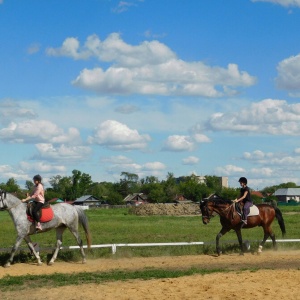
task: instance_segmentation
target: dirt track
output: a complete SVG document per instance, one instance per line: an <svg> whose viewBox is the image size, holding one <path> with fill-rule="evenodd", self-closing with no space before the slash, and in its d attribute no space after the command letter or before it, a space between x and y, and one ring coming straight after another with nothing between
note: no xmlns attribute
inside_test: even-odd
<svg viewBox="0 0 300 300"><path fill-rule="evenodd" d="M78 286L56 287L49 289L37 289L18 292L0 292L0 299L20 299L24 300L51 299L129 299L133 300L140 299L196 299L231 299L235 298L242 299L300 299L299 277L300 273L300 251L293 251L279 252L267 251L259 255L247 253L244 257L237 254L225 255L219 257L206 255L192 256L141 258L107 259L90 260L87 264L58 262L53 266L44 265L39 267L34 264L15 264L8 269L0 268L0 278L6 275L13 276L31 274L67 273L117 270L135 270L147 268L180 269L195 267L206 269L225 269L231 271L227 273L216 273L205 275L196 275L171 279L143 280L134 280L123 282L111 282L100 284L85 284ZM249 271L243 271L246 267Z"/></svg>

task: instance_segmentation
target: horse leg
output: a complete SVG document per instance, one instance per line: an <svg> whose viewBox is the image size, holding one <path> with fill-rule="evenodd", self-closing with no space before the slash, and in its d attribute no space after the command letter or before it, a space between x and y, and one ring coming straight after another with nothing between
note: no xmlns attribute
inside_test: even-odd
<svg viewBox="0 0 300 300"><path fill-rule="evenodd" d="M222 236L226 234L229 230L223 227L222 227L221 231L217 234L216 239L216 251L219 257L222 253L222 252L219 245L219 241Z"/></svg>
<svg viewBox="0 0 300 300"><path fill-rule="evenodd" d="M258 250L258 254L260 254L262 251L262 249L265 243L269 236L270 237L271 237L273 244L273 248L276 249L276 242L275 235L269 227L264 227L264 237L262 241L260 242Z"/></svg>
<svg viewBox="0 0 300 300"><path fill-rule="evenodd" d="M37 253L31 240L29 236L28 236L24 238L30 250L31 250L35 257L36 257L38 266L41 266L43 264L40 257L39 253Z"/></svg>
<svg viewBox="0 0 300 300"><path fill-rule="evenodd" d="M14 245L11 252L10 257L6 263L5 263L4 267L10 267L12 262L13 262L13 259L16 252L24 238L25 237L18 236Z"/></svg>
<svg viewBox="0 0 300 300"><path fill-rule="evenodd" d="M235 230L238 240L240 247L240 255L244 255L243 241L242 238L241 229L239 228Z"/></svg>
<svg viewBox="0 0 300 300"><path fill-rule="evenodd" d="M55 260L56 260L58 253L62 244L62 240L63 232L64 232L66 228L65 226L61 226L56 229L56 246L55 250L51 259L48 263L49 266L54 264Z"/></svg>
<svg viewBox="0 0 300 300"><path fill-rule="evenodd" d="M73 228L69 228L72 233L74 236L76 240L78 245L79 245L82 258L82 262L83 264L86 263L86 257L83 247L83 242L79 235L78 230L78 229Z"/></svg>

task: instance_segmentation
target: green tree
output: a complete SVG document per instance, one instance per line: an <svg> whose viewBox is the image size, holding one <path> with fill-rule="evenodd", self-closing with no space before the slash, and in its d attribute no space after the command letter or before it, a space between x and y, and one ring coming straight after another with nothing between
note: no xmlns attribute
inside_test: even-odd
<svg viewBox="0 0 300 300"><path fill-rule="evenodd" d="M138 182L139 177L137 174L125 172L122 172L120 176L122 176L125 178L121 178L120 181L119 189L118 191L122 196L124 198L129 194L139 192L139 188L140 186Z"/></svg>
<svg viewBox="0 0 300 300"><path fill-rule="evenodd" d="M179 193L179 187L176 182L176 180L173 173L168 172L168 174L166 180L162 182L163 189L166 196L166 198L164 202L173 202L176 197Z"/></svg>

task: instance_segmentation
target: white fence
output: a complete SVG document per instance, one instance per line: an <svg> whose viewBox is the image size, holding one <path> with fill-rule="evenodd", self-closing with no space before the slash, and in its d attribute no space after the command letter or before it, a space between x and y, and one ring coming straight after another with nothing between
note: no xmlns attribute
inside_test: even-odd
<svg viewBox="0 0 300 300"><path fill-rule="evenodd" d="M154 247L165 246L182 246L203 245L213 245L216 243L214 242L176 242L172 243L127 243L111 244L107 244L91 245L91 248L111 248L113 254L117 253L117 248L120 247L151 247L156 246ZM279 239L275 241L279 243L300 242L300 239ZM59 249L65 250L78 249L79 249L79 246L64 246ZM0 248L0 252L10 252L12 248ZM254 242L261 242L257 240L255 241L244 240L243 242L248 245ZM220 241L221 244L228 243L237 243L236 239L235 241ZM272 242L269 238L266 242ZM87 248L87 244L82 247ZM47 248L48 250L50 249L54 249L54 247L52 248ZM41 247L41 250L43 250L43 247ZM18 250L23 250L24 248L21 249Z"/></svg>

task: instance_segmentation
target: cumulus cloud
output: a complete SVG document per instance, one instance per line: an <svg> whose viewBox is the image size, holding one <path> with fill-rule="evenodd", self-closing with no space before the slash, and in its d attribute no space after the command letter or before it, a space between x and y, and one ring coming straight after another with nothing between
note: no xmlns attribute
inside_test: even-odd
<svg viewBox="0 0 300 300"><path fill-rule="evenodd" d="M293 155L293 153L287 154L289 153L274 153L270 152L264 153L263 151L257 150L252 152L245 152L243 155L243 159L244 159L251 162L252 163L264 165L281 166L289 166L289 168L293 168L294 166L298 168L299 168L300 162L300 152L296 148Z"/></svg>
<svg viewBox="0 0 300 300"><path fill-rule="evenodd" d="M37 117L36 113L30 108L23 107L16 101L12 99L4 99L0 100L0 119L1 123L5 123L9 122L12 118L15 120L19 118L26 119L30 118L33 119Z"/></svg>
<svg viewBox="0 0 300 300"><path fill-rule="evenodd" d="M39 153L35 158L36 159L40 159L54 161L63 161L66 163L72 161L78 161L87 159L88 157L91 153L91 148L86 146L70 146L63 144L57 147L56 148L53 144L47 143L39 143L41 144L36 144L36 147Z"/></svg>
<svg viewBox="0 0 300 300"><path fill-rule="evenodd" d="M138 178L143 178L147 176L154 176L161 177L163 176L163 172L166 168L165 164L162 163L158 161L152 162L147 162L143 164L139 164L134 162L132 159L122 155L118 156L105 157L101 159L101 163L105 163L108 165L106 169L107 172L111 174L121 173L122 171L126 170L127 172L131 172L136 174L140 177Z"/></svg>
<svg viewBox="0 0 300 300"><path fill-rule="evenodd" d="M199 162L199 158L194 156L190 156L188 157L183 159L182 161L184 165L194 165L198 163Z"/></svg>
<svg viewBox="0 0 300 300"><path fill-rule="evenodd" d="M191 138L190 136L180 135L172 135L167 138L162 149L166 151L179 151L177 152L184 151L193 151L195 148L195 143Z"/></svg>
<svg viewBox="0 0 300 300"><path fill-rule="evenodd" d="M225 165L227 166L219 167L215 168L215 173L218 175L222 176L239 175L247 173L245 172L247 171L243 168L238 166L232 165Z"/></svg>
<svg viewBox="0 0 300 300"><path fill-rule="evenodd" d="M252 0L252 2L267 2L280 5L287 7L292 6L300 7L300 0Z"/></svg>
<svg viewBox="0 0 300 300"><path fill-rule="evenodd" d="M172 135L168 137L164 144L162 148L163 151L173 151L177 152L186 151L192 151L196 148L198 143L205 143L210 142L210 139L206 136L202 134L194 132L190 135Z"/></svg>
<svg viewBox="0 0 300 300"><path fill-rule="evenodd" d="M294 92L299 93L300 91L300 54L298 54L298 55L287 58L280 62L277 67L278 75L276 79L276 81L277 87L285 90L289 90L291 92L290 95L292 96Z"/></svg>
<svg viewBox="0 0 300 300"><path fill-rule="evenodd" d="M20 162L20 168L25 171L32 174L39 173L48 173L57 172L62 173L66 171L66 170L65 166L60 165L56 165L48 164L45 162L40 161L34 162L26 162L22 161L24 162Z"/></svg>
<svg viewBox="0 0 300 300"><path fill-rule="evenodd" d="M242 87L247 87L255 84L256 78L244 71L240 71L237 65L233 63L229 63L227 68L207 65L200 61L192 62L186 62L178 58L175 53L166 46L158 41L145 41L140 44L135 46L128 44L123 41L118 33L111 33L103 42L95 34L88 37L82 48L77 38L70 37L65 40L60 48L47 48L47 54L53 56L66 56L75 59L87 59L93 56L100 61L112 64L105 70L100 67L92 69L83 69L73 83L76 86L101 93L122 94L144 94L202 96L209 97L218 97L234 94L238 92L237 88Z"/></svg>
<svg viewBox="0 0 300 300"><path fill-rule="evenodd" d="M146 134L140 134L136 129L131 129L126 125L114 120L107 120L102 123L96 128L93 136L88 136L88 142L91 144L96 144L100 145L105 146L113 150L125 150L142 149L147 147L147 143L151 140L150 136Z"/></svg>
<svg viewBox="0 0 300 300"><path fill-rule="evenodd" d="M205 128L215 131L247 132L257 134L282 135L290 135L295 136L300 134L300 103L290 104L283 100L266 99L260 102L253 103L248 107L243 108L239 111L235 111L226 113L217 113L213 114L207 123Z"/></svg>
<svg viewBox="0 0 300 300"><path fill-rule="evenodd" d="M80 135L79 131L75 128L71 127L65 132L55 124L49 121L43 120L29 120L27 121L23 121L19 123L12 122L5 128L0 129L0 139L11 142L16 143L38 143L46 141L52 143L69 143L74 144L80 142Z"/></svg>
<svg viewBox="0 0 300 300"><path fill-rule="evenodd" d="M160 162L147 162L149 163L145 163L142 167L142 169L151 171L152 170L164 170L166 168L165 164L164 164Z"/></svg>

